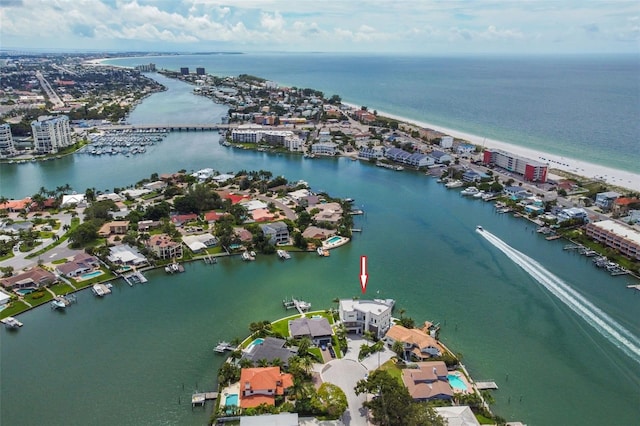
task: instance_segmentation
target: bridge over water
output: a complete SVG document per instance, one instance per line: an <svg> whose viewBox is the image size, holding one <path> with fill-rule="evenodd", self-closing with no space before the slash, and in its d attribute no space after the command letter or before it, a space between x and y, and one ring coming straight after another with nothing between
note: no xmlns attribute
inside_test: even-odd
<svg viewBox="0 0 640 426"><path fill-rule="evenodd" d="M133 132L150 131L162 132L183 131L211 131L226 130L237 126L226 124L141 124L137 125L129 124L123 125L113 125L97 126L96 128L100 130L111 131Z"/></svg>

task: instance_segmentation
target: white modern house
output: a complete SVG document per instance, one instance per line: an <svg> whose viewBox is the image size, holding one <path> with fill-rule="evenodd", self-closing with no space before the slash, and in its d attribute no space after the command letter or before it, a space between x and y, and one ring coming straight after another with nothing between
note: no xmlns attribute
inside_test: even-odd
<svg viewBox="0 0 640 426"><path fill-rule="evenodd" d="M339 303L339 316L340 320L348 332L359 334L369 331L373 333L376 338L382 339L391 326L391 315L393 304L379 300L363 300L341 299Z"/></svg>

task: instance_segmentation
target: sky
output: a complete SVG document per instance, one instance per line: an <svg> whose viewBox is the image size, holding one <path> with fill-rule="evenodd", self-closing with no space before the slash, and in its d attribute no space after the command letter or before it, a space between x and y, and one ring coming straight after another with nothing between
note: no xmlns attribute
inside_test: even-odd
<svg viewBox="0 0 640 426"><path fill-rule="evenodd" d="M203 52L222 51L381 52L428 54L467 53L640 53L640 1L574 0L409 0L136 0L0 0L0 49L70 51L75 50L106 51Z"/></svg>

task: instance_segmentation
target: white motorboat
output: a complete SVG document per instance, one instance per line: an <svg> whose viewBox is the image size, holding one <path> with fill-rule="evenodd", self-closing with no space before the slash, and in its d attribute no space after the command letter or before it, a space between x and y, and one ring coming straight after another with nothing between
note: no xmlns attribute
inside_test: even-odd
<svg viewBox="0 0 640 426"><path fill-rule="evenodd" d="M464 185L464 182L463 182L459 180L454 180L446 183L445 186L447 188L456 188L460 187Z"/></svg>
<svg viewBox="0 0 640 426"><path fill-rule="evenodd" d="M278 251L277 249L277 254L281 259L286 260L291 258L290 254L287 251L280 249Z"/></svg>
<svg viewBox="0 0 640 426"><path fill-rule="evenodd" d="M460 194L463 196L473 196L479 193L479 189L474 186L473 186L463 189Z"/></svg>

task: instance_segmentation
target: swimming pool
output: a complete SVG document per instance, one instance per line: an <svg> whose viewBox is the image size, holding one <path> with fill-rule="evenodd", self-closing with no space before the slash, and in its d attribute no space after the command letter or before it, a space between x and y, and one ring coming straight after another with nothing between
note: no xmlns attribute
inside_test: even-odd
<svg viewBox="0 0 640 426"><path fill-rule="evenodd" d="M224 405L227 406L238 406L238 394L230 394L226 396L225 403Z"/></svg>
<svg viewBox="0 0 640 426"><path fill-rule="evenodd" d="M89 279L103 274L103 271L99 270L98 271L94 271L89 273L82 274L80 277L80 278L85 279Z"/></svg>
<svg viewBox="0 0 640 426"><path fill-rule="evenodd" d="M264 339L262 338L256 338L247 346L246 351L248 352L252 350L254 346L262 344L264 341Z"/></svg>
<svg viewBox="0 0 640 426"><path fill-rule="evenodd" d="M19 289L15 290L15 292L20 294L21 295L27 295L33 292L34 290L35 289L26 288L24 289Z"/></svg>
<svg viewBox="0 0 640 426"><path fill-rule="evenodd" d="M338 236L333 236L326 240L326 244L334 244L340 241L341 241L342 237Z"/></svg>
<svg viewBox="0 0 640 426"><path fill-rule="evenodd" d="M448 374L447 377L448 381L452 388L456 390L467 391L467 387L463 380L457 375L453 374Z"/></svg>

